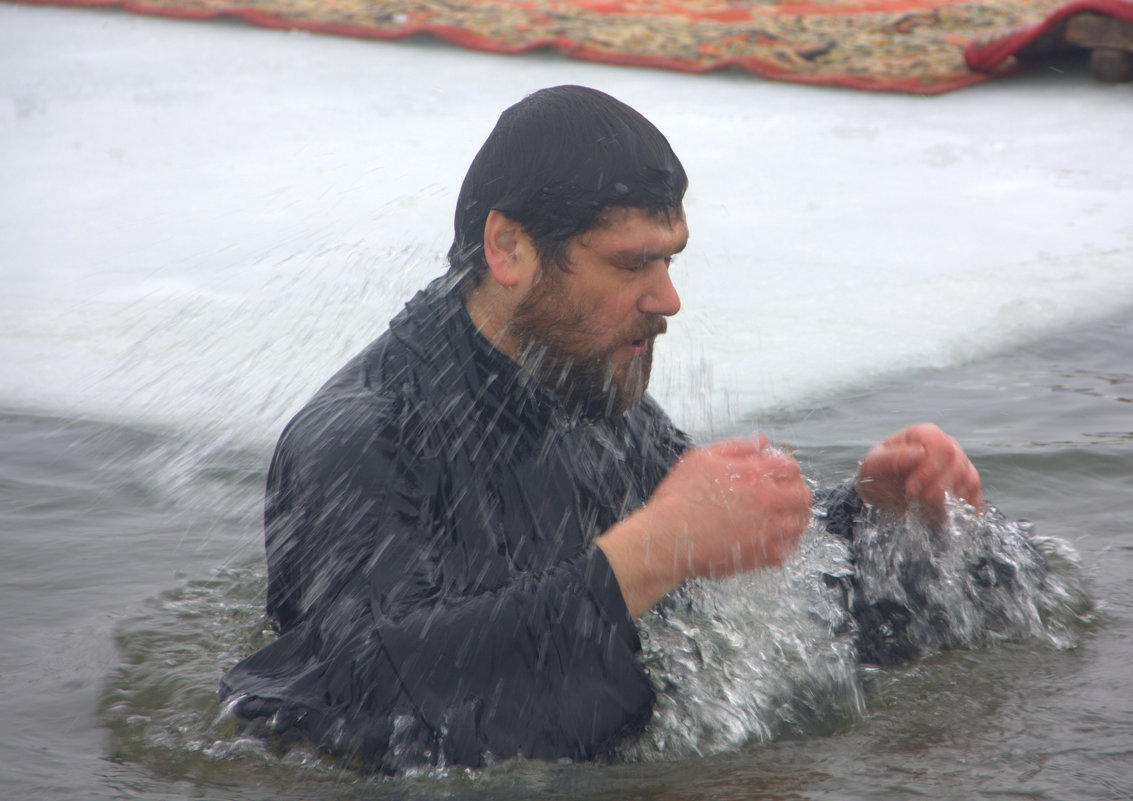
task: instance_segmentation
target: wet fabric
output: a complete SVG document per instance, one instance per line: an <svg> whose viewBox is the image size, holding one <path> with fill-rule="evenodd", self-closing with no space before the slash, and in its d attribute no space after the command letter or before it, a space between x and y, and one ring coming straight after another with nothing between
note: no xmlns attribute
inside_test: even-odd
<svg viewBox="0 0 1133 801"><path fill-rule="evenodd" d="M654 693L637 659L640 644L614 575L593 539L642 503L689 442L649 397L623 416L592 423L571 416L475 330L458 297L441 280L413 299L382 336L331 380L285 429L270 468L265 519L269 576L268 611L280 637L230 670L220 688L243 718L268 717L274 733L298 732L322 748L349 757L360 767L390 772L411 764L459 763L473 766L502 757L595 759L611 751L622 738L638 733L650 717Z"/></svg>
<svg viewBox="0 0 1133 801"><path fill-rule="evenodd" d="M447 764L477 765L517 755L546 759L600 759L642 730L651 717L655 693L638 658L641 645L612 570L593 539L641 505L690 442L649 396L622 416L591 422L573 415L478 333L454 290L442 278L412 300L384 334L326 384L284 430L269 471L265 519L268 572L267 609L280 637L228 671L220 689L239 717L265 720L271 736L300 736L362 769L392 773L409 766ZM834 532L852 526L852 507L837 493L827 524Z"/></svg>

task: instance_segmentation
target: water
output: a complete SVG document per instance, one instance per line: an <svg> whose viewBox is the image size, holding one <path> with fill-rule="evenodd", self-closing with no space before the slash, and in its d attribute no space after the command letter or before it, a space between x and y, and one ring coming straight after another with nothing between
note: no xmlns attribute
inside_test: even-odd
<svg viewBox="0 0 1133 801"><path fill-rule="evenodd" d="M1 6L0 19L0 269L0 603L7 623L0 632L0 796L7 798L594 798L1120 798L1133 796L1133 587L1127 499L1133 489L1133 374L1129 362L1133 284L1131 88L1095 85L1080 65L930 100L777 85L729 75L697 77L578 64L540 55L516 61L421 44L388 45L60 9ZM638 105L668 133L690 172L692 244L673 269L685 304L659 352L654 389L679 422L702 439L761 428L789 446L823 485L848 477L867 445L907 422L934 419L970 449L992 504L1077 551L1080 566L1059 569L1068 598L1048 625L1026 625L897 667L861 670L828 624L837 614L817 575L846 556L816 538L789 571L691 592L685 612L648 620L651 667L672 683L655 725L626 764L606 766L512 762L484 771L376 782L341 773L301 750L280 757L233 731L213 694L221 672L263 638L260 497L269 450L282 422L340 362L379 332L401 301L438 271L456 188L467 161L499 110L532 87L567 81L595 84Z"/></svg>
<svg viewBox="0 0 1133 801"><path fill-rule="evenodd" d="M1133 655L1133 560L1125 502L1133 474L1129 403L1133 403L1133 376L1122 370L1122 345L1133 332L1131 318L1125 314L957 368L913 375L831 399L829 406L761 417L762 426L793 442L814 475L845 475L861 443L828 430L843 416L884 428L895 407L946 417L972 449L992 502L1032 519L1038 532L1073 545L1082 567L1060 569L1071 587L1080 577L1098 606L1063 621L886 669L852 667L845 641L829 637L804 613L824 609L814 581L801 584L806 612L793 609L792 583L771 575L690 592L700 610L674 619L668 629L650 620L648 648L665 649L669 677L679 689L659 704L659 719L630 764L600 767L510 763L479 773L416 777L383 783L342 774L300 750L274 757L257 741L241 739L221 715L214 692L221 671L261 641L263 577L256 516L267 451L203 450L173 434L9 412L0 417L6 538L0 599L6 609L20 609L3 633L5 733L1 740L7 797L175 798L424 797L518 798L523 797L838 798L943 797L1122 798L1133 792L1133 707L1126 668ZM810 553L796 564L797 573L836 567L840 553ZM981 436L989 414L1011 419ZM813 715L779 707L793 698ZM1011 408L988 412L1009 391Z"/></svg>

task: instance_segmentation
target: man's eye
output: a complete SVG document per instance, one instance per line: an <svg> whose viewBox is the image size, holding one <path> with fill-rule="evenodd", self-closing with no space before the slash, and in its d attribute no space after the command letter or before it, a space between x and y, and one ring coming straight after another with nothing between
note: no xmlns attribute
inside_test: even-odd
<svg viewBox="0 0 1133 801"><path fill-rule="evenodd" d="M621 260L614 262L618 268L627 272L635 273L640 271L659 260L664 263L667 270L676 258L676 254L669 256L658 256L651 259L631 259Z"/></svg>

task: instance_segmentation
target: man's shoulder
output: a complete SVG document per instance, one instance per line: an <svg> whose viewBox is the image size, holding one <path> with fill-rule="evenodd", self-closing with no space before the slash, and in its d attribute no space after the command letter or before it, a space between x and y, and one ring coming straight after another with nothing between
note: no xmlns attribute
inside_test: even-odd
<svg viewBox="0 0 1133 801"><path fill-rule="evenodd" d="M286 425L276 451L319 455L329 450L346 452L378 448L414 449L414 435L423 436L436 428L444 405L439 398L440 384L430 372L430 367L393 330L387 330L334 374Z"/></svg>
<svg viewBox="0 0 1133 801"><path fill-rule="evenodd" d="M371 449L378 444L396 416L396 399L379 393L324 387L292 417L281 434L276 449L276 460L284 459L293 463L303 463L347 460L361 450Z"/></svg>
<svg viewBox="0 0 1133 801"><path fill-rule="evenodd" d="M399 344L388 329L333 374L306 403L291 422L288 428L312 425L349 427L367 423L386 415L396 406L397 394L406 391L407 369L412 361L399 353ZM391 367L394 374L401 376L402 380L388 380Z"/></svg>

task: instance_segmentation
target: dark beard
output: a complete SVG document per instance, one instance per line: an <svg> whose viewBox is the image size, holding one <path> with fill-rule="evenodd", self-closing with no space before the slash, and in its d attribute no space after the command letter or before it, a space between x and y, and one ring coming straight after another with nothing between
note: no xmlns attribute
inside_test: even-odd
<svg viewBox="0 0 1133 801"><path fill-rule="evenodd" d="M600 419L622 414L642 399L650 378L653 350L653 338L666 330L666 319L660 315L647 315L632 329L618 336L608 346L596 348L586 342L609 332L595 331L586 324L587 314L564 298L558 268L544 269L540 278L517 308L509 328L519 344L517 360L544 388L558 398L570 411L586 419ZM626 374L619 380L612 366L614 356L620 347L638 340L647 340L646 352L626 363Z"/></svg>

